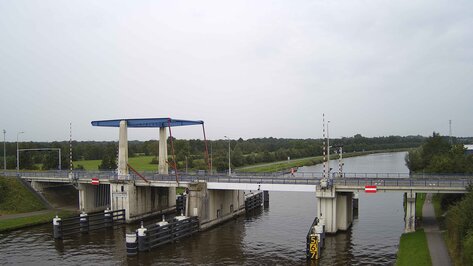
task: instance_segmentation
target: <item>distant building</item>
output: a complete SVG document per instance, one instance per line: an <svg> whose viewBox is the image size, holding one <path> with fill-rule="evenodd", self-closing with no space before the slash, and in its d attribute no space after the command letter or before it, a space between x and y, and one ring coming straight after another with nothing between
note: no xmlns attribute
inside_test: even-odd
<svg viewBox="0 0 473 266"><path fill-rule="evenodd" d="M473 144L468 144L463 146L466 148L465 154L469 154L467 155L473 154Z"/></svg>

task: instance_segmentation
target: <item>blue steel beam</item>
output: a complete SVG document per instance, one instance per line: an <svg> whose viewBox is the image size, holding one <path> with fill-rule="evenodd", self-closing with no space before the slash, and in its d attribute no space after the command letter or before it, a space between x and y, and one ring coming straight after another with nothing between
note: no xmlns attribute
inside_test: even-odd
<svg viewBox="0 0 473 266"><path fill-rule="evenodd" d="M91 122L92 126L113 127L120 127L120 121L127 121L127 127L132 128L159 128L171 126L171 127L180 126L199 125L205 123L200 120L186 120L167 118L143 118L139 119L121 119L109 120L93 121Z"/></svg>

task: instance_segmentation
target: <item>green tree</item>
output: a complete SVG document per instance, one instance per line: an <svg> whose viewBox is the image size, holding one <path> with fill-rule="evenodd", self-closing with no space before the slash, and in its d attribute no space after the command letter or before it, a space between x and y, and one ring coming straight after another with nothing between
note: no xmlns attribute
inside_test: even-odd
<svg viewBox="0 0 473 266"><path fill-rule="evenodd" d="M116 156L117 154L117 146L114 144L110 144L106 147L105 154L102 159L101 163L98 167L99 170L116 170L117 168Z"/></svg>

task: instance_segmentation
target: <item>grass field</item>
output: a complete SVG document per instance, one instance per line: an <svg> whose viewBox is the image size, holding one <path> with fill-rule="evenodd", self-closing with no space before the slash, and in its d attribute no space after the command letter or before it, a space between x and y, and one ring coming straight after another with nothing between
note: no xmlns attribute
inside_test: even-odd
<svg viewBox="0 0 473 266"><path fill-rule="evenodd" d="M398 250L396 265L401 266L415 265L417 266L432 265L427 242L426 236L423 229L417 231L412 233L404 234L401 237L399 251Z"/></svg>
<svg viewBox="0 0 473 266"><path fill-rule="evenodd" d="M61 218L65 218L70 217L78 213L69 211L60 211L58 212L53 210L44 214L35 215L27 217L0 220L0 232L5 231L13 230L30 226L47 223L51 223L56 214Z"/></svg>
<svg viewBox="0 0 473 266"><path fill-rule="evenodd" d="M154 171L158 169L158 165L156 164L152 164L150 163L155 156L139 156L137 157L130 157L129 159L129 163L132 167L138 171ZM96 171L98 170L98 166L101 164L101 160L84 160L80 161L74 161L73 163L76 168L79 164L80 165L84 166L85 170L89 170Z"/></svg>
<svg viewBox="0 0 473 266"><path fill-rule="evenodd" d="M36 211L46 209L46 207L29 191L15 178L7 177L0 177L0 213L1 215L21 213L28 212Z"/></svg>

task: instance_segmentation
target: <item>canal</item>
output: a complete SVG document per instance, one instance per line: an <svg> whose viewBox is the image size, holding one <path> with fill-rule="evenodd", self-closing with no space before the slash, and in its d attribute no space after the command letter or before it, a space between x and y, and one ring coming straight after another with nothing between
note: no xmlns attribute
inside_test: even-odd
<svg viewBox="0 0 473 266"><path fill-rule="evenodd" d="M62 241L55 241L52 237L52 226L48 224L0 234L0 264L45 265L136 265L179 264L183 265L208 264L252 265L257 264L299 265L306 264L305 254L306 234L316 214L315 195L311 193L270 192L270 206L249 215L245 215L214 228L197 234L188 239L128 258L126 254L124 234L137 228L136 223L115 231L96 232L76 237L67 238ZM348 231L327 237L326 245L318 265L394 265L399 239L404 229L402 193L397 192L367 194L359 192L359 216ZM344 159L346 172L408 172L404 162L405 153L388 153ZM313 172L322 172L321 165L302 168L298 171ZM335 160L330 167L339 168Z"/></svg>

